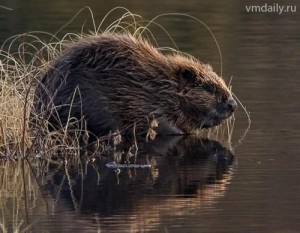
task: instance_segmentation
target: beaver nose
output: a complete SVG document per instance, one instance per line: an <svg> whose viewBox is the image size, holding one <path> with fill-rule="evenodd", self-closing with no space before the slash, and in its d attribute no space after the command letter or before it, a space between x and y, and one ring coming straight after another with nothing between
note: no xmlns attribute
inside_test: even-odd
<svg viewBox="0 0 300 233"><path fill-rule="evenodd" d="M229 98L224 104L223 107L224 109L229 111L233 112L235 111L237 107L237 103L233 98Z"/></svg>

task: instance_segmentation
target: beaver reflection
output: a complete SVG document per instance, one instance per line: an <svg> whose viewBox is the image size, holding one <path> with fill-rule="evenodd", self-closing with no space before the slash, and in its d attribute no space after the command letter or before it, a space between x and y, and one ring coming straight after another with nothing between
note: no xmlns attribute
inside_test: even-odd
<svg viewBox="0 0 300 233"><path fill-rule="evenodd" d="M128 212L151 208L159 210L162 204L167 206L169 201L172 205L165 208L184 208L185 203L183 198L191 198L195 199L195 207L199 208L199 201L201 204L210 203L223 193L226 182L230 177L230 165L232 164L234 157L232 153L218 142L206 139L201 139L193 137L177 137L161 138L159 137L151 143L139 144L138 156L134 157L136 165L141 164L151 164L151 168L124 168L114 169L105 166L113 161L111 157L99 158L93 163L87 164L86 172L82 179L82 175L77 174L77 168L68 172L73 184L70 191L70 182L65 181L59 195L55 193L55 196L59 196L61 201L65 202L66 200L72 203L79 203L81 213L96 213L101 216L111 216L125 211ZM54 184L53 188L58 185L61 187L62 182L63 172L61 171L54 174ZM118 153L123 154L117 150L113 156L115 159Z"/></svg>

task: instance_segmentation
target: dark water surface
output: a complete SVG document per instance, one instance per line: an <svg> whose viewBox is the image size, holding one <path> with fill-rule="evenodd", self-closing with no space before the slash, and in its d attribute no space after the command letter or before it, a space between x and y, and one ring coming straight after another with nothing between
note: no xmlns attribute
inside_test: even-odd
<svg viewBox="0 0 300 233"><path fill-rule="evenodd" d="M0 42L15 34L30 31L45 31L54 33L71 18L82 7L88 5L92 8L97 25L109 10L116 6L125 6L131 11L150 19L161 13L172 12L187 13L205 21L213 31L220 45L223 56L223 76L227 83L233 78L231 82L235 93L250 113L252 122L251 127L242 143L238 144L248 125L247 118L241 107L237 111L231 147L220 137L214 137L210 140L187 138L159 138L151 144L141 144L137 160L137 164L152 164L151 168L112 169L106 166L111 160L102 158L90 163L85 168L71 167L66 174L63 166L53 164L43 180L45 197L31 195L36 206L32 207L28 224L24 214L13 211L17 204L22 210L22 203L11 203L11 209L2 203L0 223L3 232L17 232L18 224L23 221L21 229L28 225L29 232L227 232L276 232L293 233L300 232L300 120L300 76L300 1L276 1L284 5L296 5L298 12L290 13L246 13L245 5L263 4L258 1L155 1L131 1L125 4L120 1L48 1L42 0L38 1L4 0L0 4L15 9L11 11L0 8ZM159 21L172 35L180 50L190 53L205 62L211 63L216 71L220 73L220 62L216 47L209 33L198 23L186 17L164 17ZM61 32L80 32L85 19L90 26L90 18L86 12ZM165 33L157 31L156 36L160 44L172 46Z"/></svg>

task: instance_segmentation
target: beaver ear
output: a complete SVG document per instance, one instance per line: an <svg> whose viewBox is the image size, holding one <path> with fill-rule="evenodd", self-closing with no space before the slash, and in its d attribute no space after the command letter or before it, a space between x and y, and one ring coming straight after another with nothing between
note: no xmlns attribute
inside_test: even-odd
<svg viewBox="0 0 300 233"><path fill-rule="evenodd" d="M192 70L188 68L181 68L179 71L179 77L180 77L182 81L187 82L191 82L195 81L196 76L193 70Z"/></svg>

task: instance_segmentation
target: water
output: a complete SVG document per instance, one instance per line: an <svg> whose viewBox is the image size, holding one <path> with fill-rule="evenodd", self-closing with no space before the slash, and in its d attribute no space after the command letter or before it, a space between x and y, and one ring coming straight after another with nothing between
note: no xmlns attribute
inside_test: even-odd
<svg viewBox="0 0 300 233"><path fill-rule="evenodd" d="M3 225L11 232L23 220L22 229L26 227L34 232L214 232L300 232L300 226L300 169L299 145L300 119L299 101L300 91L299 67L300 63L300 12L281 14L246 13L245 4L256 4L258 1L198 1L153 1L122 3L117 1L105 3L97 1L71 2L66 0L53 3L42 1L25 3L21 1L0 3L15 10L7 11L0 8L0 42L14 34L28 31L41 30L53 33L70 19L82 6L89 5L93 11L98 24L105 14L115 6L122 5L148 19L165 12L184 12L204 20L213 30L222 50L223 58L223 75L227 84L233 75L231 83L234 92L250 112L252 124L250 129L242 143L237 145L247 126L247 118L240 107L237 111L232 143L234 147L234 158L231 157L230 147L224 140L200 141L178 138L159 140L158 144L141 146L138 158L139 164L151 163L154 168L121 169L121 173L105 166L111 160L99 159L85 167L69 169L70 174L65 174L63 165L52 164L48 174L44 174L43 199L39 188L31 178L29 197L34 206L29 206L29 224L26 223L25 213L15 211L17 204L12 201L2 202ZM173 36L180 50L190 53L205 62L211 63L216 71L220 73L220 62L216 47L210 35L200 24L183 17L170 17L159 20ZM61 32L80 31L84 18L90 26L89 16L85 13ZM157 37L162 45L171 44L166 35L157 29ZM282 4L297 5L296 1L282 2ZM17 208L24 210L24 202L20 201ZM9 168L13 171L19 166L17 162ZM80 179L84 173L85 180Z"/></svg>

